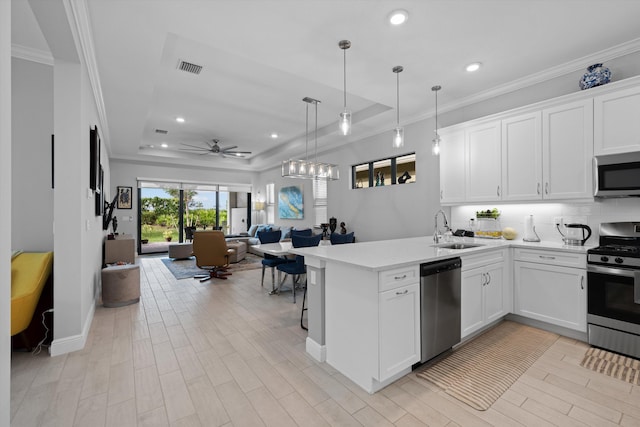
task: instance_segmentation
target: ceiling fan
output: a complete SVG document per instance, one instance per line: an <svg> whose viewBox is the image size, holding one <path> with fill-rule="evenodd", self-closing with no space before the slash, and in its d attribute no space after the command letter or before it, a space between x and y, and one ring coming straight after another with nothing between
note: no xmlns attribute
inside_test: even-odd
<svg viewBox="0 0 640 427"><path fill-rule="evenodd" d="M211 142L205 141L207 147L191 145L184 143L181 144L185 146L190 148L182 148L179 150L195 153L202 155L215 154L225 158L243 158L247 155L252 153L248 151L234 151L238 146L232 146L223 148L218 145L219 141L218 139L212 139Z"/></svg>

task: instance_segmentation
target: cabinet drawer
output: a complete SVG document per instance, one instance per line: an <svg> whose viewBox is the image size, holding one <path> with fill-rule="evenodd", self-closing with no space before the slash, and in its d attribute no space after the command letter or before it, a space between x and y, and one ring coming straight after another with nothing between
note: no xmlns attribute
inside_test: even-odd
<svg viewBox="0 0 640 427"><path fill-rule="evenodd" d="M501 263L505 261L506 257L506 250L504 249L491 250L493 251L479 254L471 255L465 255L461 257L462 263L462 271L466 271L474 268L487 266L489 264L497 263Z"/></svg>
<svg viewBox="0 0 640 427"><path fill-rule="evenodd" d="M586 268L586 254L547 250L536 250L515 248L514 259L518 261L524 261L548 264L578 268Z"/></svg>
<svg viewBox="0 0 640 427"><path fill-rule="evenodd" d="M414 266L388 270L379 272L379 292L382 292L406 285L419 282L419 265Z"/></svg>

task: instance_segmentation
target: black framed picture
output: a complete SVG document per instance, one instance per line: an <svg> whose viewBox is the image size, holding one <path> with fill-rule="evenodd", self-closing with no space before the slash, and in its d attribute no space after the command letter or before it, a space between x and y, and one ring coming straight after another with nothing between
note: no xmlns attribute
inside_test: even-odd
<svg viewBox="0 0 640 427"><path fill-rule="evenodd" d="M100 140L98 132L97 126L90 128L90 178L89 183L92 190L97 190L99 186L100 172L99 170L100 166Z"/></svg>
<svg viewBox="0 0 640 427"><path fill-rule="evenodd" d="M132 209L132 187L128 187L118 186L117 189L117 209Z"/></svg>

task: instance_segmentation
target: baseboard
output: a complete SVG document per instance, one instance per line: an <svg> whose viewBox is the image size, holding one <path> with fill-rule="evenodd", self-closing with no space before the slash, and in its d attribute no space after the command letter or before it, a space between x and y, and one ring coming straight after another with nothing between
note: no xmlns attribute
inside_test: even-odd
<svg viewBox="0 0 640 427"><path fill-rule="evenodd" d="M92 304L84 324L82 332L80 335L71 336L53 340L49 349L49 354L52 356L57 356L75 351L82 350L85 346L94 315L95 311L95 304Z"/></svg>
<svg viewBox="0 0 640 427"><path fill-rule="evenodd" d="M307 336L306 343L306 352L310 355L316 360L320 362L326 362L326 345L321 345L317 343L313 340Z"/></svg>
<svg viewBox="0 0 640 427"><path fill-rule="evenodd" d="M507 320L511 320L523 324L541 329L561 335L570 338L575 339L579 341L588 342L588 337L587 333L574 330L534 319L527 318L522 316L510 313L506 317Z"/></svg>

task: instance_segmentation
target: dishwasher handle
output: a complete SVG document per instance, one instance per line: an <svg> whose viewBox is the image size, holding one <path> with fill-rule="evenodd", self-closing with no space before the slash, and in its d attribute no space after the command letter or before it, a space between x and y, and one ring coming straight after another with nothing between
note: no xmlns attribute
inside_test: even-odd
<svg viewBox="0 0 640 427"><path fill-rule="evenodd" d="M461 259L458 257L426 263L420 265L420 277L424 277L436 274L461 268Z"/></svg>

